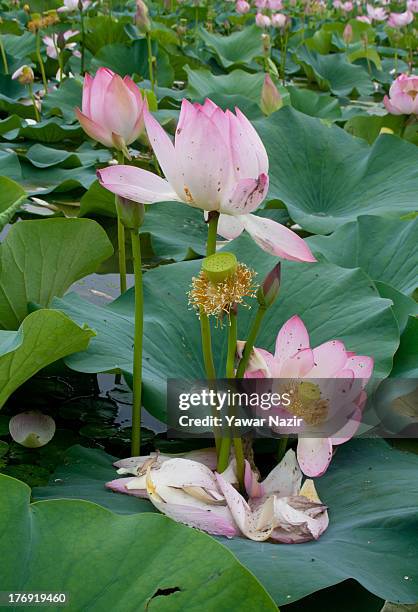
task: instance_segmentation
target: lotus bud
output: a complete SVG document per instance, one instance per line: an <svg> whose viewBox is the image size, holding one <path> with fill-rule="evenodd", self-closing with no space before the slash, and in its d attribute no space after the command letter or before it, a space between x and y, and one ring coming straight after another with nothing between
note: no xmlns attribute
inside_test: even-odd
<svg viewBox="0 0 418 612"><path fill-rule="evenodd" d="M273 304L277 297L279 292L280 286L281 269L281 265L279 262L267 275L257 292L257 299L260 306L265 308L269 308Z"/></svg>
<svg viewBox="0 0 418 612"><path fill-rule="evenodd" d="M119 196L116 196L116 206L119 219L126 228L132 230L138 230L143 224L145 213L145 209L144 205Z"/></svg>
<svg viewBox="0 0 418 612"><path fill-rule="evenodd" d="M283 102L280 94L276 86L272 80L269 74L266 74L263 85L261 95L261 101L260 105L261 109L266 116L270 115L281 108L283 106Z"/></svg>
<svg viewBox="0 0 418 612"><path fill-rule="evenodd" d="M31 85L34 81L34 74L32 69L30 66L24 65L14 72L12 76L12 80L16 80L22 85Z"/></svg>
<svg viewBox="0 0 418 612"><path fill-rule="evenodd" d="M144 33L151 31L151 22L149 16L149 11L147 6L143 0L137 0L136 5L136 9L135 22L140 31Z"/></svg>
<svg viewBox="0 0 418 612"><path fill-rule="evenodd" d="M353 38L353 30L351 25L349 24L347 24L344 29L343 34L343 39L346 45L348 45L352 42Z"/></svg>
<svg viewBox="0 0 418 612"><path fill-rule="evenodd" d="M11 418L9 424L9 432L14 441L27 448L38 448L44 446L51 441L55 433L56 428L54 419L51 417L38 412L31 411L21 413Z"/></svg>

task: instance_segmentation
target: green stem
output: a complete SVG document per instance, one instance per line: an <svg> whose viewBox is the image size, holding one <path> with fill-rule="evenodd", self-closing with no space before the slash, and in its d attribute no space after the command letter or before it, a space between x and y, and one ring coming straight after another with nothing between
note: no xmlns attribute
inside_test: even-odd
<svg viewBox="0 0 418 612"><path fill-rule="evenodd" d="M259 306L258 310L245 345L243 355L240 361L237 369L236 378L243 378L252 351L260 328L260 326L266 312L266 307Z"/></svg>
<svg viewBox="0 0 418 612"><path fill-rule="evenodd" d="M2 58L4 70L4 72L7 76L9 73L9 69L8 65L7 58L4 47L3 42L2 35L0 35L0 50Z"/></svg>
<svg viewBox="0 0 418 612"><path fill-rule="evenodd" d="M118 235L118 254L119 264L120 286L120 293L123 294L127 289L126 258L125 235L125 229L118 215L117 223ZM117 196L114 197L117 198Z"/></svg>
<svg viewBox="0 0 418 612"><path fill-rule="evenodd" d="M234 378L234 366L237 338L237 315L235 311L231 309L228 331L228 344L227 353L226 376L228 378ZM230 453L231 441L230 434L226 437L222 437L219 450L217 466L217 472L222 473L228 466L228 462Z"/></svg>
<svg viewBox="0 0 418 612"><path fill-rule="evenodd" d="M245 459L243 449L242 441L240 437L233 437L233 441L235 454L237 475L240 489L244 489L244 481Z"/></svg>
<svg viewBox="0 0 418 612"><path fill-rule="evenodd" d="M200 319L201 337L203 357L207 380L216 381L216 370L214 364L211 336L210 324L208 316L204 313L203 309L200 309ZM210 214L208 228L208 238L206 252L206 256L213 254L216 249L216 237L219 214ZM214 433L215 437L216 448L219 449L220 440L215 429Z"/></svg>
<svg viewBox="0 0 418 612"><path fill-rule="evenodd" d="M287 448L288 440L288 436L284 436L280 438L279 437L278 443L277 458L277 462L280 463L286 452Z"/></svg>
<svg viewBox="0 0 418 612"><path fill-rule="evenodd" d="M133 368L133 395L132 418L132 430L131 451L133 456L140 456L141 424L141 402L142 380L142 354L143 332L143 297L142 274L142 268L140 244L140 238L137 230L131 230L131 239L133 259L135 283L135 320L134 343Z"/></svg>
<svg viewBox="0 0 418 612"><path fill-rule="evenodd" d="M59 49L58 54L59 70L60 82L62 81L64 72L64 57L63 55L64 51Z"/></svg>
<svg viewBox="0 0 418 612"><path fill-rule="evenodd" d="M41 43L40 34L40 30L38 30L36 34L36 55L40 70L45 94L49 93L48 92L48 84L46 75L44 65L42 58L40 45Z"/></svg>
<svg viewBox="0 0 418 612"><path fill-rule="evenodd" d="M230 324L228 330L228 346L227 353L226 376L228 378L234 378L234 366L236 350L237 340L237 313L231 309L230 316Z"/></svg>
<svg viewBox="0 0 418 612"><path fill-rule="evenodd" d="M81 35L81 64L80 69L81 75L84 75L85 69L85 28L83 11L81 9L80 11L80 15Z"/></svg>
<svg viewBox="0 0 418 612"><path fill-rule="evenodd" d="M148 60L149 79L151 83L151 86L153 93L155 89L154 73L153 68L153 60L152 49L151 36L150 32L147 32L146 35L147 42Z"/></svg>
<svg viewBox="0 0 418 612"><path fill-rule="evenodd" d="M117 224L118 238L118 261L119 265L120 285L120 293L122 294L127 290L126 257L125 234L125 230L124 226L121 221L118 214ZM124 161L124 156L122 151L117 152L118 163L123 165ZM118 196L115 195L115 207L117 211L119 209L116 205L116 200Z"/></svg>
<svg viewBox="0 0 418 612"><path fill-rule="evenodd" d="M201 335L203 356L206 374L208 380L216 380L216 371L214 365L212 346L211 339L211 335L210 324L208 316L201 309L200 313L200 317Z"/></svg>
<svg viewBox="0 0 418 612"><path fill-rule="evenodd" d="M211 211L209 214L208 227L208 234L206 252L206 256L213 255L216 251L216 243L217 229L219 217L219 213L215 211Z"/></svg>
<svg viewBox="0 0 418 612"><path fill-rule="evenodd" d="M36 105L35 97L33 92L33 88L32 84L29 84L28 87L30 98L31 98L34 110L35 116L36 121L39 123L41 119L40 116L38 109Z"/></svg>

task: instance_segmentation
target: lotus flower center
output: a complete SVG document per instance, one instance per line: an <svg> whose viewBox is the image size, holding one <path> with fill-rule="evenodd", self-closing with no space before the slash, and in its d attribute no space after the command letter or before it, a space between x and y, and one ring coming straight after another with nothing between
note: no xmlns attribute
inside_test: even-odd
<svg viewBox="0 0 418 612"><path fill-rule="evenodd" d="M321 398L321 392L318 386L310 382L305 381L291 385L289 391L292 398L290 405L285 409L296 416L301 418L309 425L315 426L324 423L328 417L329 407L328 400Z"/></svg>
<svg viewBox="0 0 418 612"><path fill-rule="evenodd" d="M255 272L247 267L245 264L237 263L234 255L235 263L230 257L226 262L226 270L230 272L225 276L225 270L223 266L219 269L210 265L210 274L216 277L220 274L220 278L225 277L216 283L209 279L205 267L203 267L198 276L192 279L192 287L188 294L189 300L189 304L195 308L199 314L202 312L207 315L212 315L221 319L224 313L229 316L230 308L235 304L243 304L244 297L255 297L256 287L253 283ZM237 268L234 271L234 262Z"/></svg>

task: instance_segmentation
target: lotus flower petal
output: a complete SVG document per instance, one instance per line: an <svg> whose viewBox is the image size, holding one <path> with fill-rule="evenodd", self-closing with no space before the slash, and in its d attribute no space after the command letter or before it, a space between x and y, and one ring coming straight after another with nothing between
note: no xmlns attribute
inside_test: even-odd
<svg viewBox="0 0 418 612"><path fill-rule="evenodd" d="M9 422L9 432L14 441L23 446L29 448L38 448L44 446L51 441L55 433L56 428L54 418L36 411L29 411L20 413L12 417Z"/></svg>

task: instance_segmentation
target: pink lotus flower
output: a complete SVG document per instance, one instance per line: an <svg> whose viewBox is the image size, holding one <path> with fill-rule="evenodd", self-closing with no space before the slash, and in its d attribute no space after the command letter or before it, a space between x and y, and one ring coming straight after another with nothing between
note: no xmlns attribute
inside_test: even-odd
<svg viewBox="0 0 418 612"><path fill-rule="evenodd" d="M288 23L288 19L287 15L281 13L277 13L273 15L271 19L273 27L282 29L286 27Z"/></svg>
<svg viewBox="0 0 418 612"><path fill-rule="evenodd" d="M240 14L245 14L249 12L250 8L250 4L245 0L238 0L236 3L236 11Z"/></svg>
<svg viewBox="0 0 418 612"><path fill-rule="evenodd" d="M342 2L341 9L345 12L351 12L353 9L353 3L349 0L343 3Z"/></svg>
<svg viewBox="0 0 418 612"><path fill-rule="evenodd" d="M380 7L376 8L369 4L367 4L367 12L368 16L371 20L378 21L385 21L387 18L387 14L384 8Z"/></svg>
<svg viewBox="0 0 418 612"><path fill-rule="evenodd" d="M310 348L309 334L301 319L295 315L284 324L277 336L274 356L264 349L256 349L247 369L245 376L249 378L292 378L324 379L325 383L329 379L342 378L341 389L345 394L345 409L350 408L350 417L342 428L331 437L300 437L298 441L297 456L300 467L307 476L320 476L326 471L332 459L333 447L349 440L355 433L360 423L363 406L366 398L363 390L373 372L373 359L365 356L359 356L347 351L343 343L337 340L329 341L313 349ZM305 430L315 432L315 428L308 425ZM348 386L343 383L351 380L353 384ZM340 391L339 385L335 385L336 391Z"/></svg>
<svg viewBox="0 0 418 612"><path fill-rule="evenodd" d="M401 74L392 84L389 91L389 96L384 96L384 104L388 112L395 115L407 115L414 114L418 115L418 76L413 75L409 76L405 74Z"/></svg>
<svg viewBox="0 0 418 612"><path fill-rule="evenodd" d="M418 0L408 0L407 5L407 9L412 12L414 13L418 13Z"/></svg>
<svg viewBox="0 0 418 612"><path fill-rule="evenodd" d="M164 458L160 457L144 458L143 464L136 467L138 477L113 480L105 486L114 491L148 498L158 510L173 519L215 535L222 535L227 537L244 536L257 541L272 540L289 543L302 542L318 538L328 526L328 517L326 508L318 498L312 481L307 480L301 488L302 475L296 461L294 452L290 450L262 483L258 482L247 461L245 471L245 483L249 499L248 504L237 491L236 464L234 459L222 475L214 473L206 464L187 458Z"/></svg>
<svg viewBox="0 0 418 612"><path fill-rule="evenodd" d="M204 105L193 104L183 99L174 145L164 130L148 111L144 111L145 126L150 141L166 179L136 167L119 165L106 168L98 171L99 182L110 191L128 199L145 204L166 201L180 201L196 208L220 213L218 233L225 238L235 238L245 229L262 249L277 256L292 260L313 262L315 259L306 243L289 229L269 219L252 215L266 196L268 189L268 157L262 142L252 125L238 108L235 114L228 110L224 112L210 100L206 100Z"/></svg>
<svg viewBox="0 0 418 612"><path fill-rule="evenodd" d="M46 52L49 57L53 59L58 59L59 46L60 42L58 34L55 33L51 36L46 36L42 39L47 48ZM73 37L80 33L77 31L68 30L62 34L65 49L72 52L76 56L80 54L76 50L77 43L75 42L69 43L68 40Z"/></svg>
<svg viewBox="0 0 418 612"><path fill-rule="evenodd" d="M388 24L390 27L397 28L405 27L406 26L414 21L414 15L412 11L408 10L402 13L390 13L388 20Z"/></svg>
<svg viewBox="0 0 418 612"><path fill-rule="evenodd" d="M267 28L271 26L271 21L270 17L261 13L257 13L256 15L255 22L258 27L263 28Z"/></svg>
<svg viewBox="0 0 418 612"><path fill-rule="evenodd" d="M268 8L273 11L278 11L282 10L283 6L283 4L282 0L268 0Z"/></svg>
<svg viewBox="0 0 418 612"><path fill-rule="evenodd" d="M127 146L136 140L144 130L143 112L146 105L139 89L132 79L127 76L123 79L118 75L106 68L99 68L94 78L87 73L84 80L82 104L82 111L77 108L75 112L80 123L84 130L90 137L108 147L114 147L125 152L128 157Z"/></svg>
<svg viewBox="0 0 418 612"><path fill-rule="evenodd" d="M358 16L357 15L356 20L364 23L370 24L372 23L371 19L367 16L363 16Z"/></svg>

